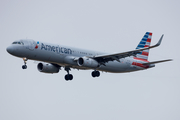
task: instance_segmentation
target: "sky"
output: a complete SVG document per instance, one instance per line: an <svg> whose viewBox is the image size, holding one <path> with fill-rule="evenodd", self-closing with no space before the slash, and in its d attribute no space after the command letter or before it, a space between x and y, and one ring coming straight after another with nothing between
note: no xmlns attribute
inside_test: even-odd
<svg viewBox="0 0 180 120"><path fill-rule="evenodd" d="M0 0L0 39L1 43L0 52L1 57L0 78L0 120L38 120L40 119L47 120L51 119L56 120L60 119L65 120L122 120L180 120L180 79L179 75L180 71L180 66L178 62L180 60L180 56L178 55L179 47L180 20L179 7L180 2L177 0L152 0L150 1L144 0L62 0ZM163 33L164 37L161 46L150 50L149 61L153 61L167 59L173 59L173 61L164 63L156 64L155 68L137 72L116 74L103 72L99 78L92 78L91 75L92 70L82 71L72 69L70 72L75 78L71 81L65 81L64 76L66 73L63 68L58 74L50 74L40 73L37 69L37 62L29 60L27 64L29 69L22 71L23 60L7 53L6 48L14 41L20 39L32 39L45 42L53 43L109 53L116 53L134 50L145 33L146 32L153 32L152 45L157 43Z"/></svg>

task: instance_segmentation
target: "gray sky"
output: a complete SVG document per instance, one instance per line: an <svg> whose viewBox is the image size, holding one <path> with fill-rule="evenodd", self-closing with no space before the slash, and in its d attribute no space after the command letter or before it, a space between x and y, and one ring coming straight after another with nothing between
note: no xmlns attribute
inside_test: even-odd
<svg viewBox="0 0 180 120"><path fill-rule="evenodd" d="M180 67L179 63L180 59L178 51L179 51L180 15L179 0L173 0L169 1L165 0L153 0L149 1L141 0L130 0L126 1L114 0L109 1L105 0L14 0L0 0L0 37L1 43L0 52L1 56L0 79L0 120L57 120L70 120L74 119L83 120L165 120L180 120L180 76L179 78ZM91 71L84 71L72 70L71 72L74 76L73 81L65 81L63 76L67 73L63 70L56 74L45 74L38 72L35 61L28 61L28 70L21 70L23 60L12 56L6 52L6 47L10 45L14 40L25 38L30 38L36 40L55 43L110 53L122 52L135 49L140 40L147 31L153 32L152 44L156 44L162 34L165 34L161 46L150 51L149 61L173 58L174 62L169 62L155 65L156 67L148 70L122 74L102 73L100 77L95 79L91 77Z"/></svg>

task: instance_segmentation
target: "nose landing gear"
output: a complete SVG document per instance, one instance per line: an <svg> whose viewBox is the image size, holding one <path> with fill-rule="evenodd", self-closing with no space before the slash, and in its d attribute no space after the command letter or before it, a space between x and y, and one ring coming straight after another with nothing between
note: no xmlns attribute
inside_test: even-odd
<svg viewBox="0 0 180 120"><path fill-rule="evenodd" d="M22 67L22 69L27 69L27 64L26 66L27 62L28 59L27 58L23 58L24 64Z"/></svg>

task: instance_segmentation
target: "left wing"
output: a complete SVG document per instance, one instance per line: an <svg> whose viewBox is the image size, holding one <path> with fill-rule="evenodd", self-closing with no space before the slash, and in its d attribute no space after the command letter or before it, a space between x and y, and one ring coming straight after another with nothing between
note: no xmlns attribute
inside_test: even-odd
<svg viewBox="0 0 180 120"><path fill-rule="evenodd" d="M124 58L130 56L134 56L144 50L149 49L156 47L158 47L161 43L162 39L164 35L163 34L157 44L152 46L140 49L138 49L126 52L119 53L113 54L99 55L92 57L94 59L98 61L99 62L106 62L115 60L119 62L121 61L118 59Z"/></svg>

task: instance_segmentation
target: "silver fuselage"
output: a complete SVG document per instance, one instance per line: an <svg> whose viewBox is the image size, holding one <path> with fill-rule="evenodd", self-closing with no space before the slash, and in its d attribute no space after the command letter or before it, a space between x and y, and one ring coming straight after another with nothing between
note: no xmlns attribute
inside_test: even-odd
<svg viewBox="0 0 180 120"><path fill-rule="evenodd" d="M61 45L53 44L31 40L18 40L20 41L24 44L11 44L7 49L8 52L13 55L17 57L30 59L31 60L42 61L44 62L56 64L63 67L69 67L79 69L93 69L95 68L90 68L81 66L78 65L76 60L74 59L86 56L89 57L93 57L93 56L105 54L105 53L81 49L65 46ZM119 62L115 60L114 61L110 61L104 65L99 66L101 67L96 68L95 69L101 71L116 73L130 72L140 70L142 70L153 67L156 65L152 65L147 67L136 66L138 65L132 63L136 63L140 64L142 63L146 63L146 61L143 61L135 59L133 58L135 57L131 56L129 57L121 58Z"/></svg>

